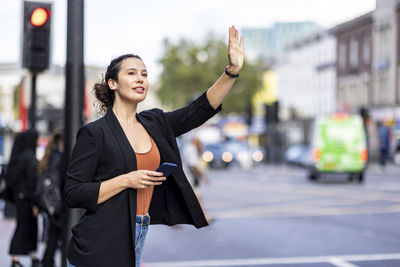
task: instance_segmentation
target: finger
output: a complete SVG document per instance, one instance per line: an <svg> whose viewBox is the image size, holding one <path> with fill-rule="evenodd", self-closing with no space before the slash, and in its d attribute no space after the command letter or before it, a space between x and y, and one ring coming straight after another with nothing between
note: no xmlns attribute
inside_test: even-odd
<svg viewBox="0 0 400 267"><path fill-rule="evenodd" d="M242 35L240 38L240 48L243 49L244 49L244 39Z"/></svg>
<svg viewBox="0 0 400 267"><path fill-rule="evenodd" d="M142 180L141 183L141 185L146 187L146 188L152 185L152 182L147 180Z"/></svg>
<svg viewBox="0 0 400 267"><path fill-rule="evenodd" d="M157 176L155 177L163 176L163 173L162 172L152 171L146 171L145 175L146 174L148 176Z"/></svg>
<svg viewBox="0 0 400 267"><path fill-rule="evenodd" d="M167 178L163 176L161 177L150 177L148 181L154 182L158 182L162 181L161 182L166 180Z"/></svg>
<svg viewBox="0 0 400 267"><path fill-rule="evenodd" d="M232 27L229 27L229 38L228 39L229 43L228 44L230 48L233 38L233 31Z"/></svg>
<svg viewBox="0 0 400 267"><path fill-rule="evenodd" d="M142 185L145 185L147 187L154 185L160 185L163 183L159 181L144 181L143 180Z"/></svg>
<svg viewBox="0 0 400 267"><path fill-rule="evenodd" d="M141 183L138 183L140 184L136 184L138 185L132 188L141 189L146 189L148 186Z"/></svg>
<svg viewBox="0 0 400 267"><path fill-rule="evenodd" d="M234 40L238 39L236 37L236 29L234 25L232 25L232 39Z"/></svg>
<svg viewBox="0 0 400 267"><path fill-rule="evenodd" d="M145 179L143 180L156 182L161 181L165 181L166 179L166 177L162 176L161 177L155 176L146 176L142 178Z"/></svg>

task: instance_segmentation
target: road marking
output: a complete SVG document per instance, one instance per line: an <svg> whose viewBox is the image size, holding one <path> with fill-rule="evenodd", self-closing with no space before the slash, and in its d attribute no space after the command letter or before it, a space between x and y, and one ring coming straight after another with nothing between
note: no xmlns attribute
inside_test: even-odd
<svg viewBox="0 0 400 267"><path fill-rule="evenodd" d="M332 259L328 261L331 264L338 267L358 267L358 265L355 265L350 263L337 258L332 258Z"/></svg>
<svg viewBox="0 0 400 267"><path fill-rule="evenodd" d="M347 262L387 260L400 260L400 253L394 253L392 254L372 254L350 255L315 256L313 257L299 257L277 258L260 258L238 259L203 260L191 261L160 262L149 262L144 264L145 267L201 267L234 266L250 266L261 265L284 264L297 264L320 263L330 263L336 266L343 267L351 267L358 266ZM342 264L344 265L337 265Z"/></svg>

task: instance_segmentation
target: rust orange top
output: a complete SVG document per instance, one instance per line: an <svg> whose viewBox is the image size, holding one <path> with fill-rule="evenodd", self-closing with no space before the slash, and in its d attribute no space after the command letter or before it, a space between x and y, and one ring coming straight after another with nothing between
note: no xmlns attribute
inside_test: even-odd
<svg viewBox="0 0 400 267"><path fill-rule="evenodd" d="M160 164L160 155L157 146L152 138L150 136L151 142L151 147L149 151L144 153L136 153L137 165L137 170L150 170L155 171ZM137 208L136 215L144 215L148 213L149 208L152 197L154 186L151 186L145 189L137 189Z"/></svg>

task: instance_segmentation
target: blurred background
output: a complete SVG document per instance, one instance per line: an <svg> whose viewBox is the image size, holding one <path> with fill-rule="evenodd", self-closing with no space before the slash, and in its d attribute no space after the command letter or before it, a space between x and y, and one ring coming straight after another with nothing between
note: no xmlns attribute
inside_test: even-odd
<svg viewBox="0 0 400 267"><path fill-rule="evenodd" d="M92 85L101 80L111 59L126 52L141 55L149 72L150 90L146 100L140 106L141 110L157 107L168 111L189 103L213 84L227 65L227 34L229 25L235 25L245 40L245 65L234 87L223 104L223 110L205 125L178 140L181 149L195 138L200 140L200 163L210 182L201 186L204 208L217 219L207 230L198 231L184 227L171 229L155 226L144 254L145 266L253 266L289 264L296 266L400 266L400 53L400 0L318 0L181 1L85 0L83 8L83 58L82 123L98 119ZM8 162L15 134L32 126L30 110L34 99L35 126L41 135L36 157L41 158L52 130L65 126L67 39L67 0L44 1L51 6L45 32L49 35L46 64L35 69L24 61L27 16L24 12L25 1L0 0L0 30L3 36L0 45L0 163L5 166ZM6 253L14 222L12 208L0 199L1 218L0 265L5 266L9 261ZM255 225L241 236L231 236L248 223ZM166 245L167 239L179 237L174 245ZM203 249L208 242L214 243L209 249ZM198 240L195 244L187 245L193 239ZM269 244L268 237L277 245ZM328 255L340 255L333 259Z"/></svg>

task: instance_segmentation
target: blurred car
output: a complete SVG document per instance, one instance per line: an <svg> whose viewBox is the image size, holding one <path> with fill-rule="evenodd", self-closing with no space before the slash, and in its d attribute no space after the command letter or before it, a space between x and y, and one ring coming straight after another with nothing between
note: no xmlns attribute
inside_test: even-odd
<svg viewBox="0 0 400 267"><path fill-rule="evenodd" d="M265 157L265 153L262 149L258 148L254 148L250 146L244 141L226 141L217 143L204 145L204 151L202 156L204 161L208 163L211 168L225 168L232 165L239 165L241 168L246 169L251 168L254 164L262 161Z"/></svg>
<svg viewBox="0 0 400 267"><path fill-rule="evenodd" d="M231 153L227 152L225 148L224 143L220 142L219 143L205 144L203 146L204 151L202 155L202 159L207 163L210 168L226 168L231 164L233 157Z"/></svg>
<svg viewBox="0 0 400 267"><path fill-rule="evenodd" d="M312 144L312 153L313 163L310 168L309 179L316 180L320 178L321 174L330 173L342 173L349 176L348 177L351 182L354 178L359 182L363 181L367 161L368 153L366 139L366 135L362 119L359 115L352 115L344 113L336 113L330 116L323 116L318 118L314 126L314 130Z"/></svg>
<svg viewBox="0 0 400 267"><path fill-rule="evenodd" d="M309 145L301 144L297 144L295 145L289 146L289 148L285 151L284 158L286 162L290 165L305 167L309 166L310 162L311 149Z"/></svg>

